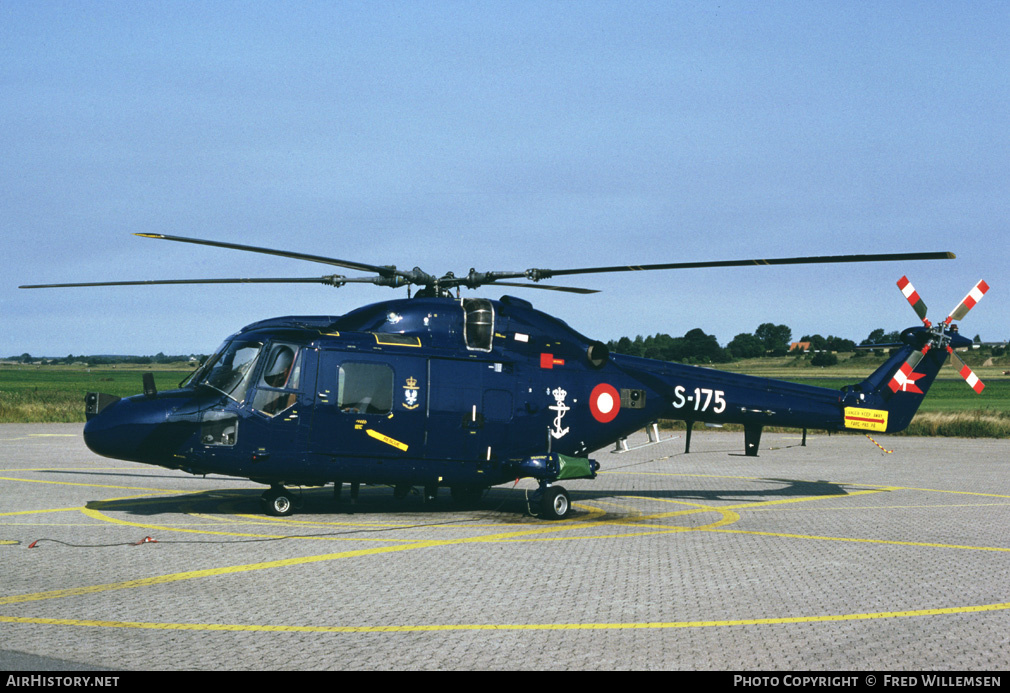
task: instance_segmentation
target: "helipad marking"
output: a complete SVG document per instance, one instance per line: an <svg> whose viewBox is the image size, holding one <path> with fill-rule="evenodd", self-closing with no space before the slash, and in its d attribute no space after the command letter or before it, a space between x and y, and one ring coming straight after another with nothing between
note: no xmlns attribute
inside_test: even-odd
<svg viewBox="0 0 1010 693"><path fill-rule="evenodd" d="M217 536L264 539L279 539L294 538L292 534L270 534L246 532L240 532L218 531L206 528L185 528L178 526L160 525L127 521L109 516L96 509L83 508L82 513L90 518L113 524L136 527L148 530L199 534ZM361 538L297 536L298 538L310 540L349 541L355 540L359 541L366 540ZM416 540L404 539L368 537L367 541L377 542L382 541L408 542Z"/></svg>
<svg viewBox="0 0 1010 693"><path fill-rule="evenodd" d="M139 487L97 484L61 481L32 479L5 477L0 477L0 480L28 483L63 485L98 488L106 488L120 490L131 490L148 491L154 493L170 493L179 494L192 492L168 489L157 489L149 487Z"/></svg>
<svg viewBox="0 0 1010 693"><path fill-rule="evenodd" d="M7 438L0 438L0 443L19 441L28 440L33 438L54 437L78 437L77 434L32 434Z"/></svg>
<svg viewBox="0 0 1010 693"><path fill-rule="evenodd" d="M366 556L413 549L474 543L490 543L502 541L527 541L544 539L543 535L582 527L616 525L620 522L555 522L548 526L539 526L515 532L451 539L417 541L400 545L379 547L235 566L183 572L113 583L56 590L37 593L0 597L0 605L69 597L108 591L150 586L185 580L219 576L274 568L308 564L345 558ZM694 513L715 511L724 516L720 520L698 528L668 527L648 530L647 534L714 529L736 521L740 517L729 510L703 508L653 515L649 519L662 518ZM264 537L260 535L252 535L166 527L161 528L115 519L86 507L82 512L90 517L108 520L117 524L184 532L223 535ZM619 538L628 535L612 535Z"/></svg>
<svg viewBox="0 0 1010 693"><path fill-rule="evenodd" d="M895 487L883 487L862 491L858 491L836 494L813 496L808 496L770 501L759 501L726 506L721 506L725 509L730 509L734 510L763 508L768 506L783 505L810 501L815 500L846 498L850 498L863 495L879 493L896 490Z"/></svg>
<svg viewBox="0 0 1010 693"><path fill-rule="evenodd" d="M53 513L73 511L81 511L85 509L82 505L77 507L63 508L20 511L16 511L0 513L0 517L4 517L22 515L30 515L46 513Z"/></svg>
<svg viewBox="0 0 1010 693"><path fill-rule="evenodd" d="M185 580L228 575L275 568L310 564L347 558L361 557L416 549L476 543L492 543L503 540L562 531L576 527L579 523L556 522L547 527L539 526L517 532L451 539L425 540L392 546L377 547L233 566L182 572L112 583L54 590L44 592L0 597L0 606L11 604L62 598L118 590L157 585ZM129 525L135 524L122 521L118 523ZM176 530L194 532L200 530Z"/></svg>
<svg viewBox="0 0 1010 693"><path fill-rule="evenodd" d="M666 499L651 499L697 506L689 510L643 516L620 522L579 522L557 523L524 531L455 539L419 541L398 546L390 546L198 571L191 571L122 582L0 598L0 605L74 596L106 591L161 584L181 580L229 574L350 557L374 555L416 548L497 541L551 541L559 539L626 538L640 533L612 535L605 537L553 537L544 535L564 530L598 526L640 525L645 521L703 512L716 512L723 515L719 521L700 527L654 527L644 534L696 531L707 531L805 539L1007 552L1010 548L955 545L875 539L832 537L726 529L721 528L740 517L734 510L758 510L773 506L818 500L847 498L859 495L899 490L910 490L1006 498L1010 496L987 493L894 487L877 487L865 491L747 503L717 507ZM883 612L734 620L624 623L552 624L465 624L382 626L288 626L266 625L160 623L0 616L0 622L119 628L137 628L167 630L357 633L374 632L415 632L477 630L602 630L688 628L830 622L988 612L1010 609L1010 603ZM145 527L149 526L117 520L98 513L102 521ZM222 534L215 532L165 527L164 530ZM136 489L160 493L188 493L183 491ZM34 512L61 512L77 508L68 508ZM81 511L88 515L95 511L85 508ZM33 481L22 479L8 479L14 481ZM68 484L86 486L99 486L88 484Z"/></svg>
<svg viewBox="0 0 1010 693"><path fill-rule="evenodd" d="M449 542L419 542L414 544L357 550L249 564L175 573L119 582L54 590L43 592L0 597L0 606L4 605L61 598L171 583L185 580L234 574L273 568L308 564L338 559L398 551Z"/></svg>
<svg viewBox="0 0 1010 693"><path fill-rule="evenodd" d="M1007 507L1008 503L976 503L942 504L898 505L891 504L885 505L877 505L873 506L869 505L845 507L841 506L835 506L817 509L821 511L861 511L890 509L927 510L945 508L985 508L996 507L1003 508ZM763 508L752 508L753 512L762 512ZM776 511L781 510L778 508L769 508L768 511Z"/></svg>
<svg viewBox="0 0 1010 693"><path fill-rule="evenodd" d="M0 473L17 473L40 472L55 472L66 473L78 471L86 473L93 472L118 471L128 471L132 473L143 471L133 467L97 467L93 466L81 467L64 467L57 465L46 465L48 466L17 468L0 468ZM141 474L134 474L137 476L145 476ZM147 476L154 476L154 474L148 474ZM16 480L25 480L20 478Z"/></svg>
<svg viewBox="0 0 1010 693"><path fill-rule="evenodd" d="M461 631L560 631L698 628L856 621L990 612L1010 609L1010 602L984 605L951 607L930 609L772 618L628 623L512 624L444 624L389 626L302 626L135 622L0 616L0 622L9 623L163 630L251 632L374 633L405 633Z"/></svg>
<svg viewBox="0 0 1010 693"><path fill-rule="evenodd" d="M352 522L347 520L334 522L319 520L303 520L299 518L259 516L241 513L237 513L236 517L244 518L256 524L264 524L283 525L287 524L328 527L330 526L363 529L389 530L396 529L402 530L423 529L431 529L434 525L443 528L474 529L490 527L499 528L510 526L520 527L529 525L528 523L508 522L481 524L476 522L470 523L463 521L450 521L443 523L418 522L414 523L398 522Z"/></svg>
<svg viewBox="0 0 1010 693"><path fill-rule="evenodd" d="M870 539L846 537L835 537L756 531L724 529L708 530L724 533L745 534L749 535L804 539L823 541L829 541L909 546L931 548L941 548L980 551L1001 552L1010 552L1010 547L992 547L921 542L879 539Z"/></svg>

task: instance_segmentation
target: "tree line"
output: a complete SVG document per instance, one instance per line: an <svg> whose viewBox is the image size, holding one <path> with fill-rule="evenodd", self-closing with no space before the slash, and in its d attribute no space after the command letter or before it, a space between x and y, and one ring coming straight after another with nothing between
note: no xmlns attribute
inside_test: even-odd
<svg viewBox="0 0 1010 693"><path fill-rule="evenodd" d="M94 366L124 364L147 365L159 365L189 361L202 362L206 360L207 355L196 354L176 355L167 355L161 352L153 356L107 355L76 355L70 354L65 357L33 357L27 352L17 356L10 356L5 360L25 364L64 365L83 364L89 367Z"/></svg>
<svg viewBox="0 0 1010 693"><path fill-rule="evenodd" d="M613 352L627 355L692 364L728 363L735 360L767 356L783 356L788 353L792 341L792 331L788 326L771 323L763 323L752 333L739 333L724 347L720 346L716 337L696 328L689 331L682 337L673 337L667 334L658 334L651 336L624 337L608 342L608 348ZM809 350L814 353L812 361L815 365L832 365L838 361L834 353L856 351L857 344L852 340L831 335L825 337L819 334L802 336L798 341L810 343ZM901 342L899 332L886 332L881 328L873 331L859 346L866 346L892 344Z"/></svg>

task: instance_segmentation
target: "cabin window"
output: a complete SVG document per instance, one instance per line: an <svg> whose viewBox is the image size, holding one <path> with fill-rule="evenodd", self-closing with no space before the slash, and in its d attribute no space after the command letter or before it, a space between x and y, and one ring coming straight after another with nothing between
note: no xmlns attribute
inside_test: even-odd
<svg viewBox="0 0 1010 693"><path fill-rule="evenodd" d="M392 410L393 392L393 370L385 364L346 362L339 367L337 405L341 411L351 413L374 414L387 414Z"/></svg>
<svg viewBox="0 0 1010 693"><path fill-rule="evenodd" d="M300 385L301 353L296 345L281 343L275 343L271 348L266 358L266 362L257 385L257 390L252 403L252 408L269 416L274 416L294 405L297 400L297 391Z"/></svg>
<svg viewBox="0 0 1010 693"><path fill-rule="evenodd" d="M494 328L494 314L491 302L486 299L463 299L463 307L465 315L464 330L464 336L467 348L472 350L491 351Z"/></svg>

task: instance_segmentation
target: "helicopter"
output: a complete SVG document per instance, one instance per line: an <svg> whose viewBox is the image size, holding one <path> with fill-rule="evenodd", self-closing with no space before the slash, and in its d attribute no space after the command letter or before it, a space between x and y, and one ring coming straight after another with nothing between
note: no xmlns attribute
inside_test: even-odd
<svg viewBox="0 0 1010 693"><path fill-rule="evenodd" d="M533 511L545 520L562 520L572 513L572 501L561 480L595 478L601 466L588 456L663 418L687 422L686 453L694 424L743 424L745 455L757 456L764 427L892 432L905 429L948 356L960 362L960 375L979 393L984 386L953 350L971 345L952 322L963 318L989 288L981 280L945 320L933 324L919 295L905 276L897 285L923 323L901 332L891 357L865 380L836 390L615 353L523 299L505 294L499 300L460 297L460 288L519 287L587 294L596 290L538 283L556 276L716 267L953 259L953 252L845 255L581 268L432 274L296 252L180 236L138 233L140 237L274 255L368 272L368 276L154 280L24 285L27 289L167 284L318 283L334 287L358 282L408 290L408 297L384 301L332 316L285 316L254 322L228 337L214 354L171 391L156 391L152 374L144 374L144 393L124 398L97 392L86 393L84 441L98 455L188 472L237 476L269 487L260 498L265 514L285 517L298 509L300 496L291 488L333 485L336 500L347 482L354 501L360 484L389 485L400 498L419 485L430 500L445 486L459 506L474 507L488 488L522 478L534 478Z"/></svg>

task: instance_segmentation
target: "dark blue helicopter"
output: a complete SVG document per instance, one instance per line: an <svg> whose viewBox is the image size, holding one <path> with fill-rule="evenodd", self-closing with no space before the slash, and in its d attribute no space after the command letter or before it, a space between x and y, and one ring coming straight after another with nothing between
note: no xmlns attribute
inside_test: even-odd
<svg viewBox="0 0 1010 693"><path fill-rule="evenodd" d="M764 426L890 432L904 430L952 350L972 344L951 323L962 318L989 288L981 281L947 319L933 326L925 317L925 307L905 277L898 285L924 323L903 332L895 354L863 382L834 390L616 354L519 298L459 298L459 288L497 285L592 293L589 289L536 284L553 276L641 270L954 258L950 252L834 256L549 270L434 275L292 252L176 236L136 234L145 237L236 249L314 261L374 273L366 277L165 280L36 285L21 288L198 283L321 283L339 287L353 281L408 288L408 298L368 305L341 316L287 316L253 323L226 339L217 352L173 391L157 392L148 374L142 394L122 399L93 391L86 396L85 444L100 455L202 474L213 473L243 477L270 487L261 498L266 514L289 515L298 499L287 487L335 485L337 497L346 481L355 497L360 483L391 485L399 497L419 485L431 499L443 485L461 505L475 504L489 487L527 476L539 481L535 499L541 518L560 519L570 515L571 500L559 480L595 477L600 465L587 456L662 418L686 421L689 452L691 427L697 422L743 424L746 455L756 455ZM961 375L980 393L982 384L962 362ZM409 287L422 287L411 299Z"/></svg>

